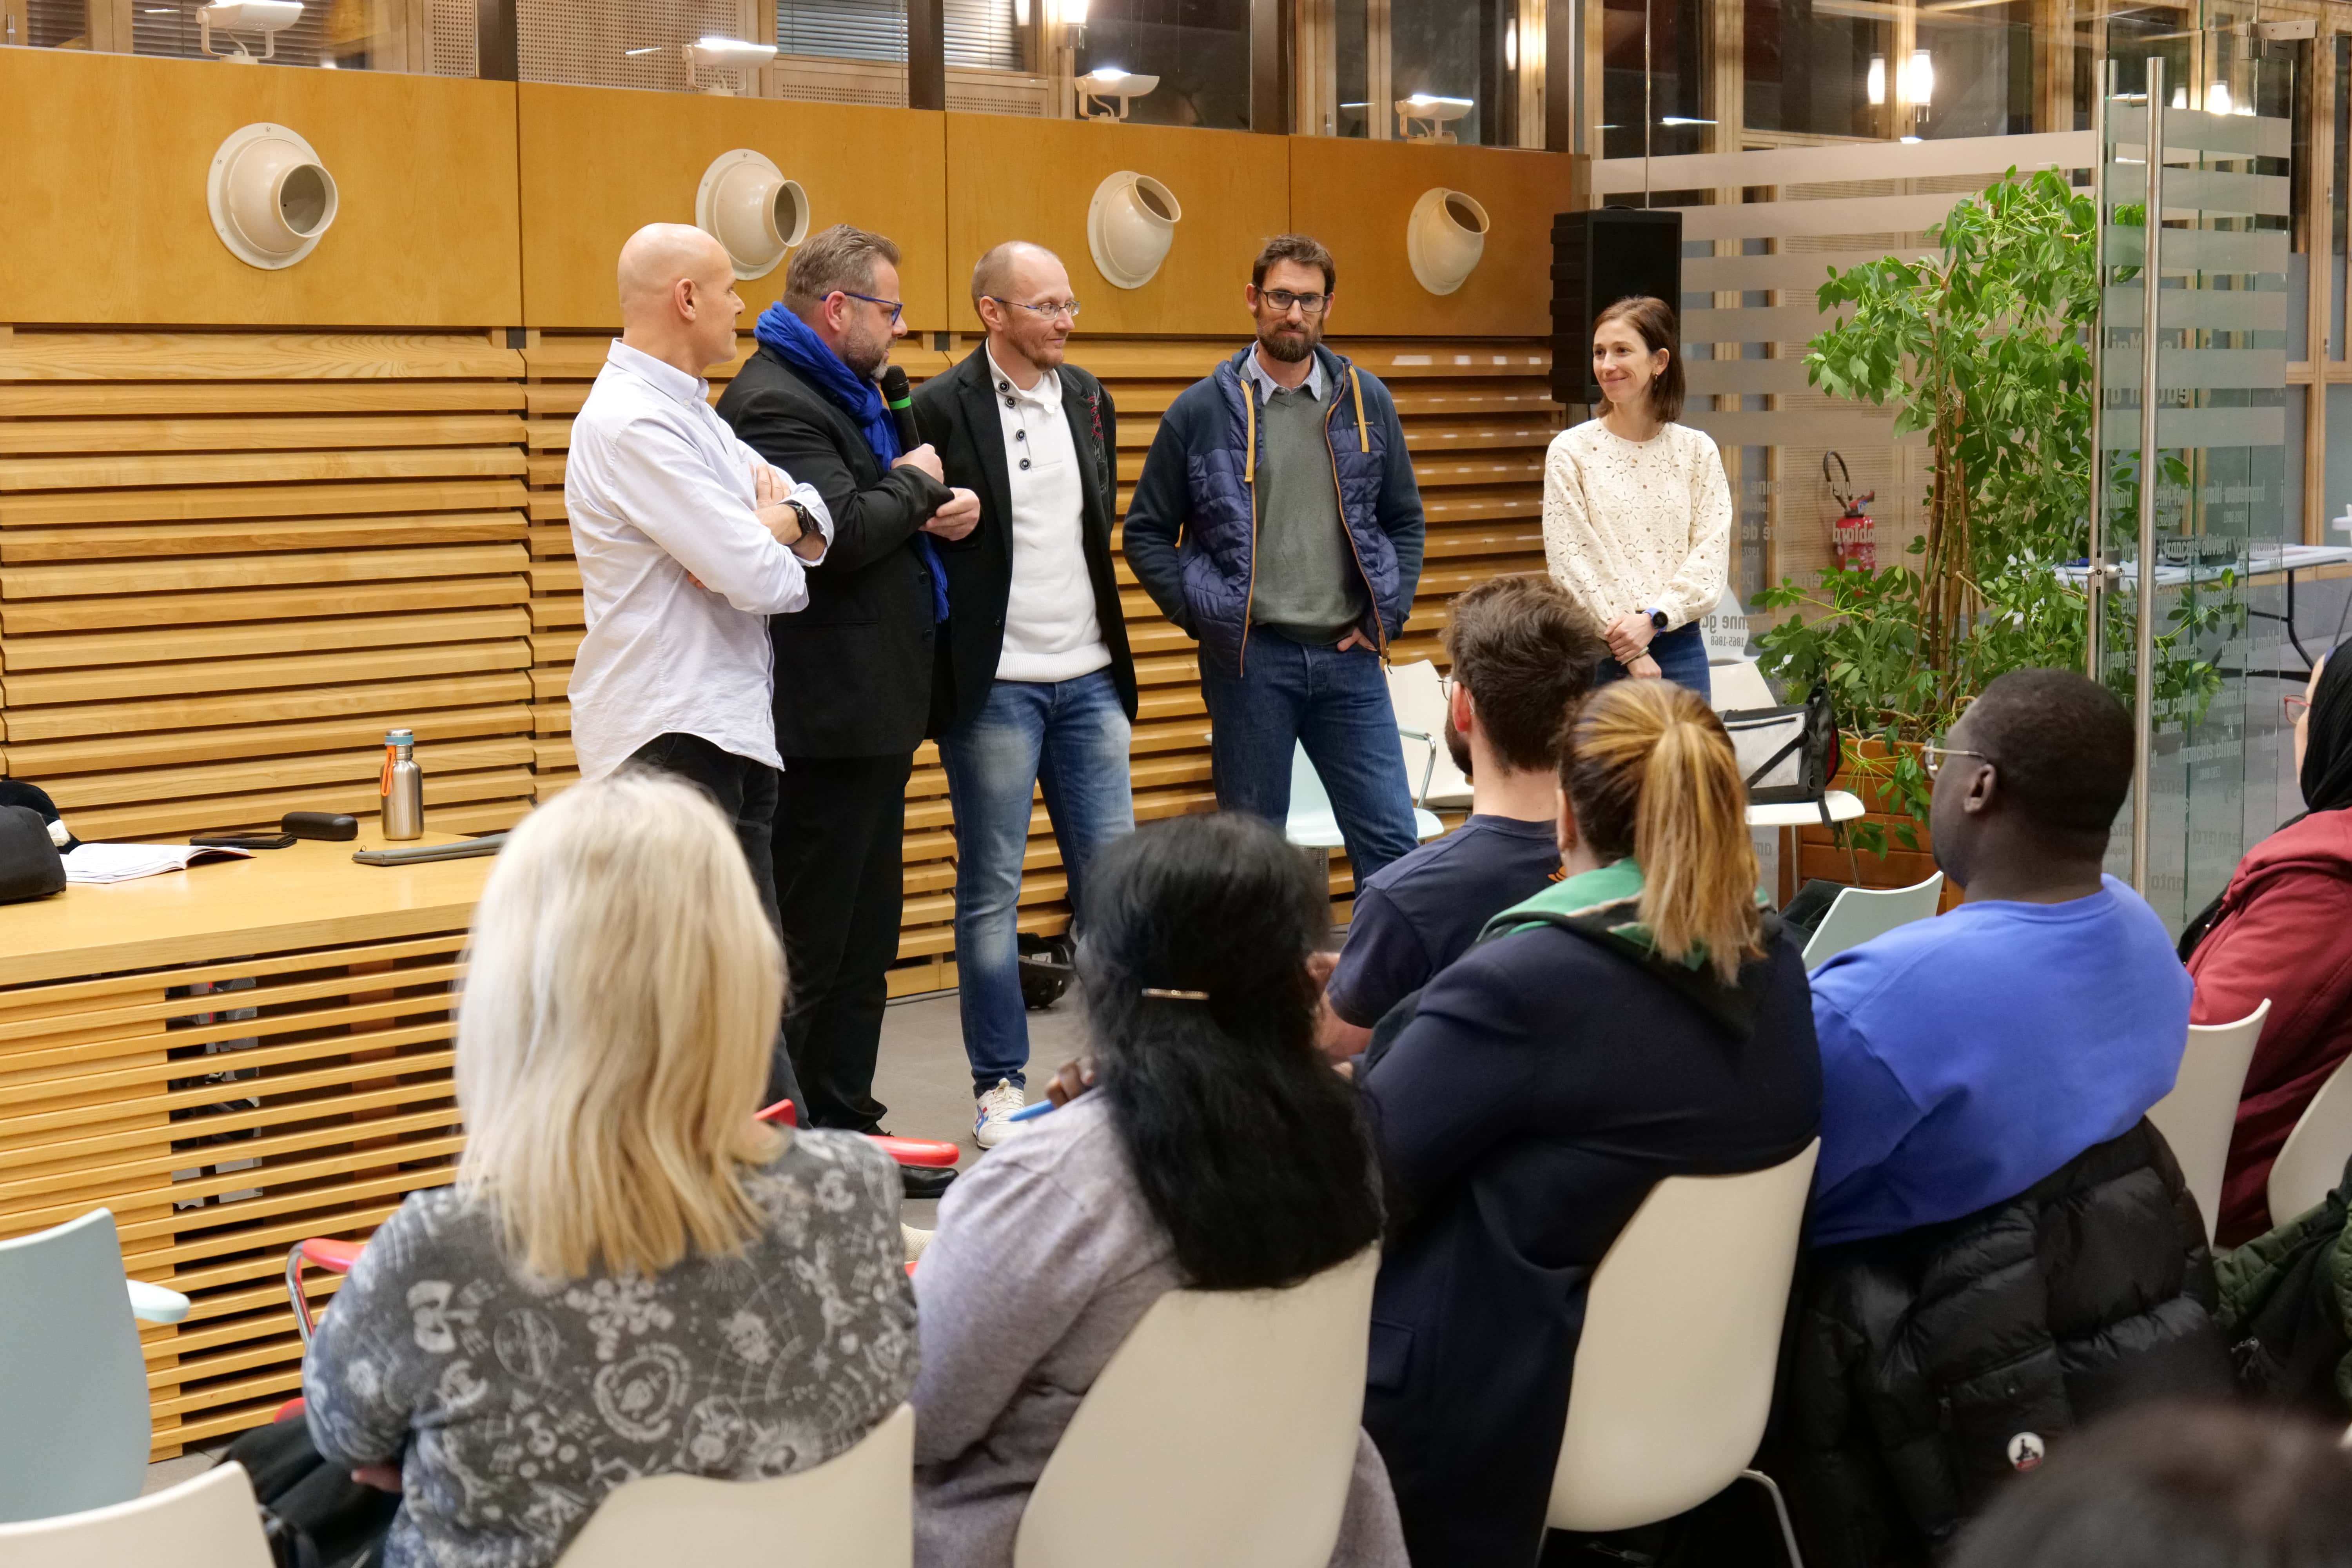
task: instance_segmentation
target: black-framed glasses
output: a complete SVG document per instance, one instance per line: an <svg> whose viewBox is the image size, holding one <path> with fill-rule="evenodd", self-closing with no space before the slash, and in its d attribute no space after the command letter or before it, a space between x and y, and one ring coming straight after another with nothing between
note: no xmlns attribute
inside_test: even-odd
<svg viewBox="0 0 2352 1568"><path fill-rule="evenodd" d="M887 307L890 313L890 323L895 326L901 317L904 308L903 302L865 295L848 290L840 290L846 297Z"/></svg>
<svg viewBox="0 0 2352 1568"><path fill-rule="evenodd" d="M1075 299L1034 304L1006 300L996 296L985 296L1003 306L1021 309L1048 320L1066 315L1074 321L1078 318L1081 309L1080 302Z"/></svg>
<svg viewBox="0 0 2352 1568"><path fill-rule="evenodd" d="M1933 778L1939 774L1947 758L1961 756L1974 757L1989 763L1993 761L1989 754L1974 750L1931 745L1923 745L1920 749L1922 763L1928 775Z"/></svg>
<svg viewBox="0 0 2352 1568"><path fill-rule="evenodd" d="M1321 314L1329 305L1331 295L1319 292L1297 293L1286 289L1271 289L1260 291L1260 298L1280 312L1286 312L1295 306L1304 314L1310 317Z"/></svg>

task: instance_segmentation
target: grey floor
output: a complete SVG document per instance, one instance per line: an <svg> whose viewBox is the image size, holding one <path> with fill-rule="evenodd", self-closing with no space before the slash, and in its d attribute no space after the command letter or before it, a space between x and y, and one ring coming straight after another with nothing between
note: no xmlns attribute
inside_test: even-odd
<svg viewBox="0 0 2352 1568"><path fill-rule="evenodd" d="M971 1141L973 1109L970 1074L962 1048L957 996L947 994L902 1001L890 1006L886 1016L875 1093L888 1109L885 1127L898 1135L958 1142L964 1151L960 1168L969 1167L982 1153ZM1068 995L1049 1011L1030 1014L1032 1098L1042 1094L1044 1083L1060 1065L1081 1053L1083 1027L1075 995ZM145 1489L150 1491L178 1484L211 1466L228 1442L225 1438L150 1467ZM932 1228L937 1202L906 1202L902 1215L908 1226Z"/></svg>

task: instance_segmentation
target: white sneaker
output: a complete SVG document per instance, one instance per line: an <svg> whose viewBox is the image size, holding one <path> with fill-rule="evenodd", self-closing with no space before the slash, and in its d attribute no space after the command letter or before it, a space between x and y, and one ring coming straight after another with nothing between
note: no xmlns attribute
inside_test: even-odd
<svg viewBox="0 0 2352 1568"><path fill-rule="evenodd" d="M1000 1079L996 1086L978 1097L973 1141L982 1149L992 1148L1022 1129L1008 1119L1027 1104L1024 1089L1012 1085L1008 1079Z"/></svg>

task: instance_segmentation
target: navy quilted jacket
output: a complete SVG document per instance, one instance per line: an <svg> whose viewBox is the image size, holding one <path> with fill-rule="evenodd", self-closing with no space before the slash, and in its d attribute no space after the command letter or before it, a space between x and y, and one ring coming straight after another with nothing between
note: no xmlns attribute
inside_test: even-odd
<svg viewBox="0 0 2352 1568"><path fill-rule="evenodd" d="M1256 529L1255 464L1264 459L1264 433L1256 429L1251 387L1240 371L1254 343L1180 395L1163 416L1125 517L1123 550L1129 566L1161 610L1229 674L1242 673L1248 638ZM1369 591L1370 613L1360 629L1383 647L1402 627L1420 574L1425 530L1422 506L1393 400L1382 384L1328 349L1318 346L1331 404L1327 426L1350 544Z"/></svg>

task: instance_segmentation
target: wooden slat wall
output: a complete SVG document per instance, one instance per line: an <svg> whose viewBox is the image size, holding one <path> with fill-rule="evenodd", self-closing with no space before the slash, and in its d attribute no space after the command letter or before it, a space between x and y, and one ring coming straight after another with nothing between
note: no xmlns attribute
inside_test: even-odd
<svg viewBox="0 0 2352 1568"><path fill-rule="evenodd" d="M383 337L321 334L0 331L0 773L42 784L84 838L139 838L266 826L291 809L372 812L382 732L391 723L416 727L435 827L474 832L511 825L533 795L522 359L499 332Z"/></svg>
<svg viewBox="0 0 2352 1568"><path fill-rule="evenodd" d="M193 1310L180 1325L142 1327L158 1454L262 1423L299 1388L301 1352L281 1278L288 1249L301 1237L368 1234L412 1191L447 1184L460 1142L453 1087L450 997L465 932L255 956L0 992L0 1235L17 1236L109 1206L118 1224L129 1275L188 1293Z"/></svg>
<svg viewBox="0 0 2352 1568"><path fill-rule="evenodd" d="M1450 597L1492 574L1544 569L1539 518L1542 450L1559 426L1548 393L1549 353L1540 343L1370 341L1336 345L1392 386L1429 514L1428 556L1413 615L1393 652L1396 659L1443 658L1438 643ZM603 357L604 338L535 335L527 349L534 708L541 798L575 778L564 689L583 620L561 492L570 424ZM1131 753L1138 816L1143 819L1213 808L1203 710L1192 641L1162 618L1121 561L1118 569L1143 695ZM929 742L919 751L909 788L904 927L892 991L901 995L952 984L953 850L944 779ZM1105 380L1118 407L1120 503L1122 512L1162 414L1175 395L1237 346L1231 340L1087 340L1072 357ZM1052 934L1067 924L1066 886L1042 802L1034 811L1022 901L1022 930ZM961 338L946 353L903 343L896 358L918 381L969 353L978 340ZM1333 896L1344 899L1353 884L1342 859L1334 864Z"/></svg>

